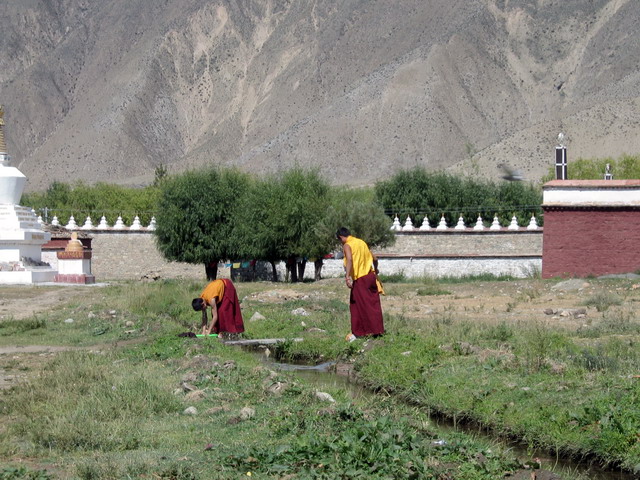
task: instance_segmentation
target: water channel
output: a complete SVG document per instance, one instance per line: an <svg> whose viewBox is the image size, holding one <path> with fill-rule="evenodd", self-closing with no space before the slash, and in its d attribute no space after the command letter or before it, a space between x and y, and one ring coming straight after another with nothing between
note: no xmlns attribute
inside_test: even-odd
<svg viewBox="0 0 640 480"><path fill-rule="evenodd" d="M445 437L447 433L454 431L470 434L479 438L483 438L512 452L523 464L535 458L540 460L542 469L553 471L562 478L573 478L578 476L595 480L637 480L638 476L630 473L602 469L595 466L560 457L550 456L545 452L527 450L527 446L491 436L486 430L458 424L449 419L431 415L431 424L434 431ZM328 362L316 365L303 365L279 363L269 359L262 353L256 353L264 364L271 369L292 372L294 375L320 391L331 390L343 390L355 403L360 399L369 399L377 394L366 389L354 382L347 376L335 374L332 370L336 362Z"/></svg>

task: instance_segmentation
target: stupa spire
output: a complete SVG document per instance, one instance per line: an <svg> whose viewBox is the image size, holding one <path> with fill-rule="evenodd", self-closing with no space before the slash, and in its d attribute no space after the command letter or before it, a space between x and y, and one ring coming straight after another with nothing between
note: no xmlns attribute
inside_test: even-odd
<svg viewBox="0 0 640 480"><path fill-rule="evenodd" d="M4 135L4 112L3 107L4 106L0 105L0 162L3 162L8 158L6 145Z"/></svg>

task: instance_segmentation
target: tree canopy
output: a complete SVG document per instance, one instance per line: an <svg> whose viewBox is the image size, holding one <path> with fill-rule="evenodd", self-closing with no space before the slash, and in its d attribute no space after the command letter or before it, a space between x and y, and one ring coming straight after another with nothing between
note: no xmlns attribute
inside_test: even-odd
<svg viewBox="0 0 640 480"><path fill-rule="evenodd" d="M207 270L207 278L216 277L215 269L219 260L237 257L239 251L233 235L238 205L250 186L250 176L235 170L210 168L205 170L187 172L165 180L162 184L158 207L156 237L158 248L166 259L194 264L201 263L212 267L214 271Z"/></svg>
<svg viewBox="0 0 640 480"><path fill-rule="evenodd" d="M24 194L20 203L42 212L46 207L49 222L55 214L63 225L68 222L70 216L74 214L76 222L82 223L84 219L80 216L91 216L94 222L104 215L110 224L114 224L118 216L122 216L124 222L130 224L137 215L142 223L148 224L156 211L160 192L158 188L151 186L140 188L134 188L100 182L93 185L89 185L83 182L72 184L54 181L45 192Z"/></svg>
<svg viewBox="0 0 640 480"><path fill-rule="evenodd" d="M327 241L316 236L317 231L316 226L323 217L329 203L330 187L315 169L307 171L299 168L295 168L282 173L269 176L256 182L244 201L239 213L235 234L247 257L270 261L273 266L276 261L288 260L289 264L294 263L296 258L307 258L324 254ZM293 272L294 279L297 272Z"/></svg>
<svg viewBox="0 0 640 480"><path fill-rule="evenodd" d="M400 171L388 180L379 182L375 186L376 200L388 215L411 216L414 221L421 221L426 214L434 227L441 215L445 216L448 224L455 223L460 215L464 217L465 223L469 224L480 215L489 221L496 213L504 224L516 214L521 222L530 217L532 213L541 214L542 193L538 188L525 182L501 182L497 184L493 182L479 180L468 177L459 177L443 172L427 172L423 167Z"/></svg>

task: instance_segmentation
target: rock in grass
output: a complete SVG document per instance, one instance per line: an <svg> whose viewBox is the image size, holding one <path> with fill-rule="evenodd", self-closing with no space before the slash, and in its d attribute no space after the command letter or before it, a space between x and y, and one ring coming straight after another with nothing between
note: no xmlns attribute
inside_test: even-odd
<svg viewBox="0 0 640 480"><path fill-rule="evenodd" d="M254 417L255 415L255 411L253 408L249 407L245 407L240 410L240 412L239 416L241 420L247 420Z"/></svg>
<svg viewBox="0 0 640 480"><path fill-rule="evenodd" d="M266 392L271 395L279 396L287 390L289 386L287 383L278 381L270 385L266 388Z"/></svg>
<svg viewBox="0 0 640 480"><path fill-rule="evenodd" d="M326 330L318 328L319 327L311 327L307 329L306 332L311 333L326 333Z"/></svg>
<svg viewBox="0 0 640 480"><path fill-rule="evenodd" d="M183 411L184 416L185 415L197 415L198 413L197 409L195 407L191 406L187 408Z"/></svg>
<svg viewBox="0 0 640 480"><path fill-rule="evenodd" d="M266 317L265 317L261 314L259 312L255 312L249 320L249 322L253 322L257 321L266 320Z"/></svg>
<svg viewBox="0 0 640 480"><path fill-rule="evenodd" d="M193 401L195 402L203 400L205 397L205 392L202 390L196 390L188 392L185 396L185 399L189 401Z"/></svg>
<svg viewBox="0 0 640 480"><path fill-rule="evenodd" d="M583 280L579 279L570 279L558 283L551 287L552 292L558 290L564 291L576 291L588 287L589 283Z"/></svg>
<svg viewBox="0 0 640 480"><path fill-rule="evenodd" d="M322 401L330 402L331 403L335 403L335 399L329 394L324 392L316 391L315 394L316 398L317 398Z"/></svg>

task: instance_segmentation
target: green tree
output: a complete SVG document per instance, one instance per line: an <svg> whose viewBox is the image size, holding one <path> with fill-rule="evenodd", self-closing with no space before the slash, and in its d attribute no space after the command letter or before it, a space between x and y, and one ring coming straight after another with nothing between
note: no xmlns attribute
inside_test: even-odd
<svg viewBox="0 0 640 480"><path fill-rule="evenodd" d="M477 180L468 177L462 178L442 172L427 172L424 168L418 167L411 170L400 171L388 180L379 182L375 186L376 201L383 206L386 213L390 215L398 215L403 218L410 215L415 223L421 222L426 215L431 224L435 225L443 214L448 224L456 223L460 215L468 225L475 221L478 215L488 219L497 213L503 222L515 214L521 219L529 218L532 212L540 215L542 198L540 190L531 184L523 182L503 182L497 183Z"/></svg>
<svg viewBox="0 0 640 480"><path fill-rule="evenodd" d="M25 194L21 200L21 204L32 208L43 213L46 209L49 219L55 214L62 223L66 223L71 215L75 216L77 222L82 222L85 216L91 216L95 222L103 214L112 225L118 216L122 216L124 222L130 224L135 216L139 216L140 220L143 224L148 224L156 211L159 197L159 189L152 186L141 188L134 188L100 182L93 185L88 185L83 182L78 182L72 185L61 182L53 182L45 192Z"/></svg>
<svg viewBox="0 0 640 480"><path fill-rule="evenodd" d="M217 265L220 260L235 258L241 253L241 249L233 235L238 207L251 184L249 176L236 170L212 168L203 170L187 172L165 180L162 185L157 217L156 240L159 250L167 260L184 262L193 264L204 263L207 279L212 280L217 277Z"/></svg>
<svg viewBox="0 0 640 480"><path fill-rule="evenodd" d="M312 256L316 258L315 265L315 277L317 281L321 278L322 258L327 254L337 249L340 245L335 236L337 229L343 226L348 228L353 235L364 240L370 248L379 247L385 247L393 244L396 238L394 233L390 230L390 220L380 205L373 200L373 191L369 189L334 188L331 193L331 202L320 222L316 225L314 232L316 249Z"/></svg>
<svg viewBox="0 0 640 480"><path fill-rule="evenodd" d="M307 259L317 253L317 239L314 233L316 225L323 217L328 205L330 188L327 183L316 170L306 170L299 168L294 168L285 172L270 176L257 182L240 210L237 224L236 238L246 256L271 262L273 278L277 282L275 262L285 260L292 282L302 280Z"/></svg>

